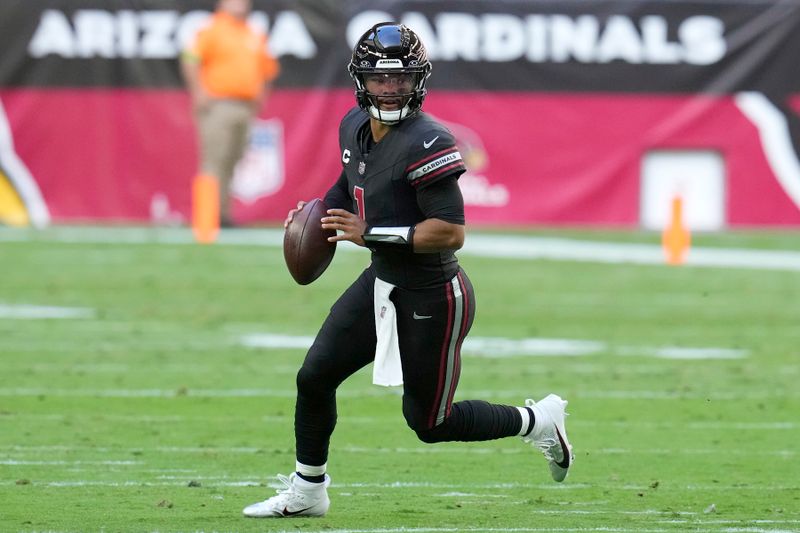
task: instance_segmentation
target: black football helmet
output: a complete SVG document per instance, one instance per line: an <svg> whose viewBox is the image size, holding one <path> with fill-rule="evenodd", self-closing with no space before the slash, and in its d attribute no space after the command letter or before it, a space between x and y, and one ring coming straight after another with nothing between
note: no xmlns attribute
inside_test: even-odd
<svg viewBox="0 0 800 533"><path fill-rule="evenodd" d="M403 25L390 22L383 22L375 25L362 35L354 48L348 71L356 86L355 94L358 105L373 118L385 124L393 125L408 117L412 116L420 110L426 94L425 83L430 74L431 68L424 45L415 32ZM379 95L368 93L366 86L366 77L375 74L406 74L411 76L412 84L411 92L394 95L403 99L398 110L381 110L378 100Z"/></svg>

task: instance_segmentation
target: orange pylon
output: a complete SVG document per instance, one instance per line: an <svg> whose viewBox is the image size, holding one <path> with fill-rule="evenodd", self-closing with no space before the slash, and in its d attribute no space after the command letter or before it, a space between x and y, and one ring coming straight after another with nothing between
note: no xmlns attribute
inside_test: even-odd
<svg viewBox="0 0 800 533"><path fill-rule="evenodd" d="M668 224L664 229L662 233L662 244L665 254L667 263L671 265L680 265L684 263L691 244L691 236L690 232L683 222L682 209L682 198L679 196L675 196L672 201L671 217Z"/></svg>
<svg viewBox="0 0 800 533"><path fill-rule="evenodd" d="M197 242L207 244L215 242L220 228L219 182L213 176L205 175L199 175L194 178L192 189L192 229Z"/></svg>

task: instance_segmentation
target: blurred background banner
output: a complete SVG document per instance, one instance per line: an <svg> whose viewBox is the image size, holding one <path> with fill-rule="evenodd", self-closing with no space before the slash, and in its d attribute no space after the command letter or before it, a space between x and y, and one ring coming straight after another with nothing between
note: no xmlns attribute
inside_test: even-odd
<svg viewBox="0 0 800 533"><path fill-rule="evenodd" d="M793 1L526 1L256 1L250 22L269 31L271 51L281 60L282 73L253 130L251 144L234 177L235 219L241 223L280 222L297 200L321 196L339 174L338 121L355 102L346 69L352 43L373 23L387 19L405 23L422 36L434 66L425 109L448 125L457 137L469 170L460 180L470 224L570 224L657 228L662 226L674 195L684 198L689 226L707 231L734 226L800 226L800 68L800 3ZM213 10L214 1L140 0L3 0L0 9L0 222L14 225L82 222L186 223L190 212L191 181L197 165L197 148L188 96L177 67L180 50Z"/></svg>

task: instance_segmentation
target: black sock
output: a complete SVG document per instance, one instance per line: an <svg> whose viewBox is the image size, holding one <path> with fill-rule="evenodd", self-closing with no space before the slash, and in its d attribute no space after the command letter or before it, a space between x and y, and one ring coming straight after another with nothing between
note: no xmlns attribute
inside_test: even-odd
<svg viewBox="0 0 800 533"><path fill-rule="evenodd" d="M528 411L529 415L529 424L527 429L523 435L523 436L527 436L533 431L535 420L535 416L533 411L531 408L526 406L525 409Z"/></svg>
<svg viewBox="0 0 800 533"><path fill-rule="evenodd" d="M299 473L301 472L296 472L296 475L302 479L312 483L323 483L325 480L325 475L313 476L306 475Z"/></svg>

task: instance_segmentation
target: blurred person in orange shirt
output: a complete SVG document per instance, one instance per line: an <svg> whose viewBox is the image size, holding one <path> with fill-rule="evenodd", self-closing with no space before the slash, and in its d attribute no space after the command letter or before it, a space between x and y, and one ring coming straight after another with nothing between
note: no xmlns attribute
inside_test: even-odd
<svg viewBox="0 0 800 533"><path fill-rule="evenodd" d="M230 184L235 166L243 154L247 144L250 123L267 101L273 80L279 75L280 65L267 49L267 36L248 25L247 18L252 8L252 0L218 0L215 12L208 25L200 30L181 56L181 70L190 93L198 131L200 158L200 177L216 180L219 192L219 224L223 227L232 227L230 192Z"/></svg>

